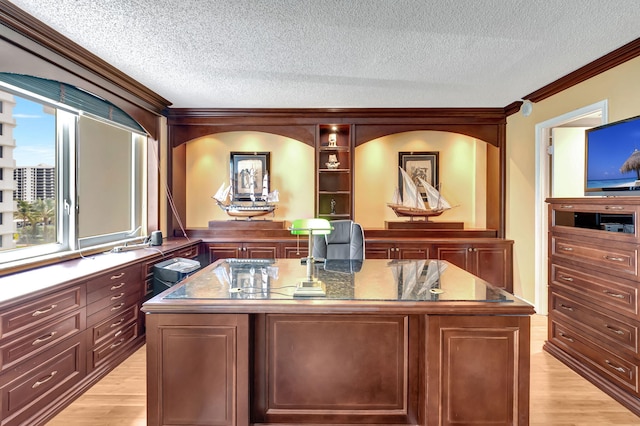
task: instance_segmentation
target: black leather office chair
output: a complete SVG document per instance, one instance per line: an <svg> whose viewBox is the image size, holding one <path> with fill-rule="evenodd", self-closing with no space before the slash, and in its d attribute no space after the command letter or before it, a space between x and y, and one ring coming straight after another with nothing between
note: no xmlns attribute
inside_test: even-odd
<svg viewBox="0 0 640 426"><path fill-rule="evenodd" d="M317 259L347 259L360 260L364 259L364 234L361 226L351 220L335 220L330 222L334 229L330 234L314 236L313 257Z"/></svg>

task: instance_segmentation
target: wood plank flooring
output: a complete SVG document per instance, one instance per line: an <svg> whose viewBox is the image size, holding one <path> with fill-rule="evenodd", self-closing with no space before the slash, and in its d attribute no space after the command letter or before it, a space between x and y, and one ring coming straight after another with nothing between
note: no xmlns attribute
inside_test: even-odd
<svg viewBox="0 0 640 426"><path fill-rule="evenodd" d="M534 315L532 319L531 360L531 387L530 426L597 426L612 425L623 426L640 425L640 418L635 415L541 349L546 337L546 316ZM48 426L146 426L146 379L145 348L143 347L54 418Z"/></svg>

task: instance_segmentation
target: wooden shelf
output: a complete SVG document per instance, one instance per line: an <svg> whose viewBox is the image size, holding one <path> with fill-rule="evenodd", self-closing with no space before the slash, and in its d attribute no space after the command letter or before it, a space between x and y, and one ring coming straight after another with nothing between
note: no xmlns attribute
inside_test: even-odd
<svg viewBox="0 0 640 426"><path fill-rule="evenodd" d="M315 212L316 216L331 219L353 219L353 184L352 137L351 124L321 124L317 126L316 139L316 199ZM335 155L340 167L332 170L326 166L330 156ZM329 139L335 139L335 146L329 146ZM334 213L330 213L333 209Z"/></svg>

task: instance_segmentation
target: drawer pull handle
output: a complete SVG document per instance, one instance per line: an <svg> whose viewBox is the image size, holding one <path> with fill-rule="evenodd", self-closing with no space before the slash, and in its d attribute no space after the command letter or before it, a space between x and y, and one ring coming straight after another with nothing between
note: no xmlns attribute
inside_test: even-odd
<svg viewBox="0 0 640 426"><path fill-rule="evenodd" d="M618 329L611 326L607 324L605 324L605 328L606 328L614 333L619 335L623 335L624 333L624 331Z"/></svg>
<svg viewBox="0 0 640 426"><path fill-rule="evenodd" d="M50 375L43 379L41 379L37 381L32 385L32 389L34 389L47 382L53 378L57 373L57 371L55 370L51 372Z"/></svg>
<svg viewBox="0 0 640 426"><path fill-rule="evenodd" d="M622 299L626 298L625 297L624 295L612 292L608 290L603 290L603 293L611 297Z"/></svg>
<svg viewBox="0 0 640 426"><path fill-rule="evenodd" d="M121 308L125 305L124 302L119 303L121 304L115 306L111 308L111 311L113 311L117 310Z"/></svg>
<svg viewBox="0 0 640 426"><path fill-rule="evenodd" d="M568 336L561 332L558 334L564 339L570 342L574 342L574 339Z"/></svg>
<svg viewBox="0 0 640 426"><path fill-rule="evenodd" d="M120 330L114 334L114 337L116 337L120 336L123 332L123 330Z"/></svg>
<svg viewBox="0 0 640 426"><path fill-rule="evenodd" d="M110 279L113 280L118 279L124 276L125 274L125 272L121 272L120 274L111 276Z"/></svg>
<svg viewBox="0 0 640 426"><path fill-rule="evenodd" d="M123 338L118 341L114 343L110 346L110 348L114 348L120 346L123 342L124 344L125 339Z"/></svg>
<svg viewBox="0 0 640 426"><path fill-rule="evenodd" d="M117 285L113 285L111 288L111 290L116 290L123 287L126 283L125 282L121 282L121 283Z"/></svg>
<svg viewBox="0 0 640 426"><path fill-rule="evenodd" d="M57 307L57 306L55 303L48 308L40 310L37 310L34 312L32 314L33 317L41 315L49 312Z"/></svg>
<svg viewBox="0 0 640 426"><path fill-rule="evenodd" d="M49 340L54 337L57 333L56 331L52 331L54 332L50 332L48 335L42 336L38 338L33 341L32 346L35 345L39 344L48 340Z"/></svg>
<svg viewBox="0 0 640 426"><path fill-rule="evenodd" d="M609 360L605 360L605 362L608 366L617 371L622 373L626 373L627 369L626 369L623 367L617 366L610 361Z"/></svg>
<svg viewBox="0 0 640 426"><path fill-rule="evenodd" d="M571 247L561 247L560 249L563 251L572 252L574 249Z"/></svg>
<svg viewBox="0 0 640 426"><path fill-rule="evenodd" d="M623 210L624 208L625 207L619 206L604 206L605 210Z"/></svg>
<svg viewBox="0 0 640 426"><path fill-rule="evenodd" d="M123 292L122 292L118 295L113 296L109 299L112 300L116 300L120 298L126 294Z"/></svg>
<svg viewBox="0 0 640 426"><path fill-rule="evenodd" d="M602 257L607 260L619 262L622 262L626 259L619 257L617 257L606 255Z"/></svg>
<svg viewBox="0 0 640 426"><path fill-rule="evenodd" d="M116 327L123 323L125 319L124 316L117 321L111 324L110 327L111 328Z"/></svg>
<svg viewBox="0 0 640 426"><path fill-rule="evenodd" d="M570 311L574 311L574 308L568 305L562 304L562 303L559 305L562 309Z"/></svg>
<svg viewBox="0 0 640 426"><path fill-rule="evenodd" d="M560 205L560 208L567 209L573 208L573 205Z"/></svg>
<svg viewBox="0 0 640 426"><path fill-rule="evenodd" d="M564 281L571 282L575 281L574 280L572 277L568 277L563 275L559 275L559 278Z"/></svg>

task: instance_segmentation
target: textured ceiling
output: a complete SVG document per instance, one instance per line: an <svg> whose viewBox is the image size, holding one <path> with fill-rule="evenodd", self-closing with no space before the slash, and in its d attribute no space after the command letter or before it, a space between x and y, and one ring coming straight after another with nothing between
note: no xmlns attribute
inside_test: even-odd
<svg viewBox="0 0 640 426"><path fill-rule="evenodd" d="M503 107L627 43L640 37L640 0L228 0L12 0L14 4L172 102L174 107L252 108L427 107Z"/></svg>

